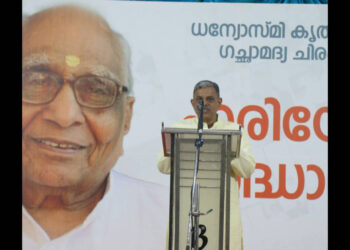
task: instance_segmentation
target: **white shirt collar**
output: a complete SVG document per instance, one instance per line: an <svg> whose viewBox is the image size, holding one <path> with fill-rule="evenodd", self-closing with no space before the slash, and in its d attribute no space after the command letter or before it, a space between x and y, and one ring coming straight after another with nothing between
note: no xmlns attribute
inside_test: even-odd
<svg viewBox="0 0 350 250"><path fill-rule="evenodd" d="M107 179L107 183L105 191L103 196L101 200L97 203L95 207L91 212L86 218L83 223L74 229L61 236L62 237L72 233L77 230L83 228L93 221L96 218L105 214L104 212L108 207L108 203L112 196L111 191L111 186L115 185L113 178L111 178L109 173ZM22 224L24 233L32 235L39 245L47 244L51 239L45 231L34 219L29 213L22 203Z"/></svg>

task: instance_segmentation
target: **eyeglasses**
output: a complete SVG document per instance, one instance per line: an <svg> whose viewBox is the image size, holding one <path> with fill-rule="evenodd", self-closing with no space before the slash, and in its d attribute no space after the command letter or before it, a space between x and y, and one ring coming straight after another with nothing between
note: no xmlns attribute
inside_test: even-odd
<svg viewBox="0 0 350 250"><path fill-rule="evenodd" d="M90 108L106 108L111 107L122 92L127 92L128 88L120 85L115 81L108 78L92 76L84 76L78 78L71 83L72 84L75 97L78 103L82 106ZM46 104L53 101L63 85L64 80L56 74L48 72L27 71L22 73L22 101L31 104Z"/></svg>

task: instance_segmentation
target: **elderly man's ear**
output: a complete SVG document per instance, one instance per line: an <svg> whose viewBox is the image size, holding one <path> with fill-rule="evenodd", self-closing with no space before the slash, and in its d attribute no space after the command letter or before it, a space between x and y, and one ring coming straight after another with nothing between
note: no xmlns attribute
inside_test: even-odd
<svg viewBox="0 0 350 250"><path fill-rule="evenodd" d="M126 99L125 111L124 115L124 135L126 135L129 131L131 125L131 121L133 112L133 105L135 101L135 98L133 97L128 96Z"/></svg>

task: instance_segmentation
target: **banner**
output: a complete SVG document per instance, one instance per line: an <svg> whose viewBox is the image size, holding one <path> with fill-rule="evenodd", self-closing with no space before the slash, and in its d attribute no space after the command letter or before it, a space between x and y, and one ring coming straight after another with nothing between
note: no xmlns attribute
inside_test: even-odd
<svg viewBox="0 0 350 250"><path fill-rule="evenodd" d="M240 200L245 250L325 250L328 244L327 192L328 160L328 88L327 84L328 40L328 5L295 4L192 3L116 1L99 1L98 5L89 1L83 1L87 7L92 7L106 19L114 30L118 31L129 41L132 52L132 67L134 82L134 92L136 99L130 133L124 138L124 156L116 163L115 170L131 176L169 186L169 176L160 173L156 167L157 156L161 149L161 123L167 126L190 115L195 115L190 102L195 84L201 80L210 80L218 83L224 101L218 116L241 124L248 133L256 163L256 169L251 178L240 180ZM23 1L23 14L30 14L61 1Z"/></svg>

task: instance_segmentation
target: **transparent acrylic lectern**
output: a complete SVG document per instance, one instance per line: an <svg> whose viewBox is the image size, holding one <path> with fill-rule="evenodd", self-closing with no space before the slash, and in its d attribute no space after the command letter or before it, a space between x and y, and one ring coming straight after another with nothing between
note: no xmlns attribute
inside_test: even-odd
<svg viewBox="0 0 350 250"><path fill-rule="evenodd" d="M203 144L200 150L198 164L197 181L199 185L199 208L200 212L199 223L199 232L197 235L197 247L189 249L220 250L229 250L230 238L230 163L232 159L239 156L241 137L241 129L237 130L211 130L205 129L202 133ZM189 214L192 196L191 192L193 181L196 148L195 143L197 136L197 129L164 128L162 123L162 137L164 156L170 156L171 162L170 187L169 228L169 250L185 250L188 234ZM212 212L206 214L207 210Z"/></svg>

